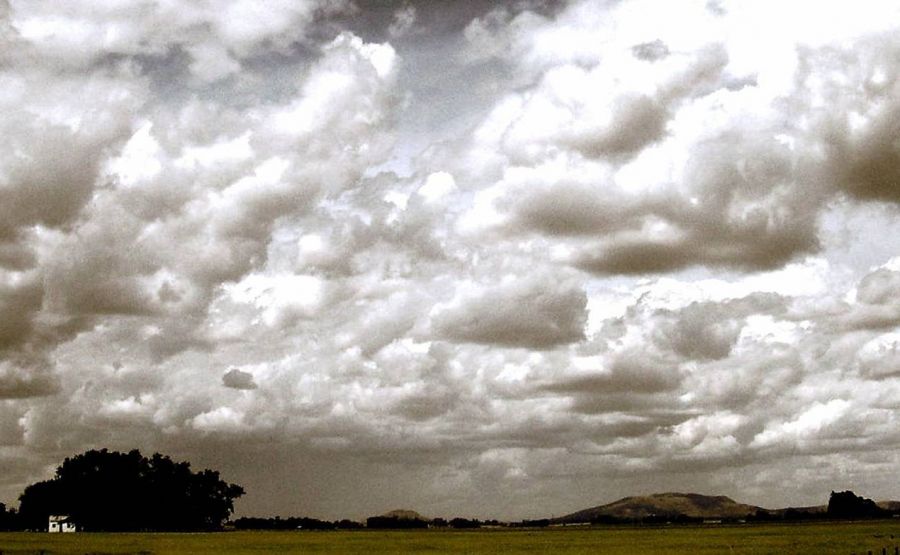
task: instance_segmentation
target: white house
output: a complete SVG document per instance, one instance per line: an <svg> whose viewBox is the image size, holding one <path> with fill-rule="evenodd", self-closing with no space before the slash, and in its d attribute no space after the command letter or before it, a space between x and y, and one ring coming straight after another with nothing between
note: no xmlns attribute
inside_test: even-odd
<svg viewBox="0 0 900 555"><path fill-rule="evenodd" d="M77 528L75 524L68 515L50 515L49 517L48 532L52 533L61 532L59 533L76 532Z"/></svg>

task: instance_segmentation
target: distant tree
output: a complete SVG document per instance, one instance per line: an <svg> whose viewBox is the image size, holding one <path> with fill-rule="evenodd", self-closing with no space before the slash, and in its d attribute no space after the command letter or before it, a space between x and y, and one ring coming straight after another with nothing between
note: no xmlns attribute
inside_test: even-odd
<svg viewBox="0 0 900 555"><path fill-rule="evenodd" d="M0 531L7 531L20 529L19 521L17 513L14 509L9 509L2 503L0 503Z"/></svg>
<svg viewBox="0 0 900 555"><path fill-rule="evenodd" d="M241 517L232 523L235 529L240 530L328 530L339 529L344 530L359 529L363 527L361 523L345 519L332 522L306 517L290 517L284 518L277 516L272 518L250 517Z"/></svg>
<svg viewBox="0 0 900 555"><path fill-rule="evenodd" d="M417 518L401 518L394 516L375 516L367 518L366 527L374 529L419 529L428 527L428 522Z"/></svg>
<svg viewBox="0 0 900 555"><path fill-rule="evenodd" d="M473 529L481 527L481 523L475 519L471 519L473 520L457 517L450 520L449 525L450 527L458 529Z"/></svg>
<svg viewBox="0 0 900 555"><path fill-rule="evenodd" d="M335 527L338 529L344 530L359 529L363 528L363 524L359 522L354 521L347 519L343 519L335 522Z"/></svg>
<svg viewBox="0 0 900 555"><path fill-rule="evenodd" d="M550 519L539 519L535 520L524 520L517 524L520 526L527 527L547 527L550 523Z"/></svg>
<svg viewBox="0 0 900 555"><path fill-rule="evenodd" d="M337 528L337 523L305 517L290 517L282 519L279 515L273 518L243 517L234 521L234 525L235 529L244 530L328 530Z"/></svg>
<svg viewBox="0 0 900 555"><path fill-rule="evenodd" d="M66 460L58 467L54 478L28 486L20 497L20 517L27 528L41 529L47 525L47 517L52 514L70 515L80 528L90 531L161 530L217 530L233 511L233 501L245 493L240 486L222 481L218 472L210 470L192 472L188 462L174 462L169 457L156 453L147 460L138 450L122 453L104 449L89 451Z"/></svg>
<svg viewBox="0 0 900 555"><path fill-rule="evenodd" d="M618 524L622 522L622 520L612 515L604 514L599 514L590 519L590 524L602 524L606 525L613 524Z"/></svg>
<svg viewBox="0 0 900 555"><path fill-rule="evenodd" d="M886 516L887 512L878 507L876 503L870 499L864 498L856 495L851 491L836 492L832 491L830 497L827 512L828 516L832 518L852 519L863 518L874 518Z"/></svg>

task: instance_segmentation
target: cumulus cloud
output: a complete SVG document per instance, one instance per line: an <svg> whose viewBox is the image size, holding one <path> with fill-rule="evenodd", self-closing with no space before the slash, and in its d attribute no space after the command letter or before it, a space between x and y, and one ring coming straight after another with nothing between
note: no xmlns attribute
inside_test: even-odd
<svg viewBox="0 0 900 555"><path fill-rule="evenodd" d="M586 295L576 284L570 281L553 283L546 277L513 279L494 287L462 286L451 302L436 307L432 317L432 322L437 334L455 341L538 348L549 348L557 345L579 341L584 337Z"/></svg>
<svg viewBox="0 0 900 555"><path fill-rule="evenodd" d="M53 395L60 391L59 379L52 373L50 368L45 367L36 369L29 366L33 361L23 361L3 360L0 364L0 399L15 399Z"/></svg>
<svg viewBox="0 0 900 555"><path fill-rule="evenodd" d="M239 60L272 49L287 49L292 43L305 40L305 31L321 12L335 12L348 8L345 2L275 2L262 9L252 2L221 2L214 0L188 4L152 5L130 7L96 2L85 2L62 10L48 2L13 3L9 13L16 29L44 58L62 63L83 65L97 63L106 55L139 55L162 56L171 48L182 48L192 57L191 68L197 77L217 79L233 73L240 68Z"/></svg>
<svg viewBox="0 0 900 555"><path fill-rule="evenodd" d="M860 282L857 288L856 296L859 301L868 304L887 304L894 301L900 297L900 272L885 268L880 268L874 272L865 276Z"/></svg>
<svg viewBox="0 0 900 555"><path fill-rule="evenodd" d="M790 445L798 441L804 441L814 438L818 435L827 434L837 426L847 413L851 405L845 399L835 399L825 403L817 403L800 414L794 420L772 425L757 435L750 445L757 446L768 446L784 442Z"/></svg>
<svg viewBox="0 0 900 555"><path fill-rule="evenodd" d="M742 39L717 36L719 22L698 3L681 16L696 21L701 32L692 37L652 29L636 19L636 4L615 7L609 16L630 33L604 34L602 25L593 31L603 48L548 48L543 39L564 29L572 35L591 33L593 11L587 3L575 3L552 23L534 16L525 27L494 22L498 33L489 33L485 25L501 16L495 14L471 27L472 40L487 33L491 40L512 43L533 55L511 58L519 71L535 71L537 83L501 101L473 136L475 148L499 153L489 157L473 151L466 160L482 174L499 176L489 198L498 217L495 224L557 236L573 236L565 242L569 264L602 275L662 273L699 265L755 270L775 268L819 248L817 218L829 196L842 189L865 199L891 200L887 187L871 180L890 181L891 130L878 110L890 110L891 63L883 57L893 42L878 34L858 39L856 51L807 48L791 54L794 66L754 67ZM819 103L847 87L848 97L837 112L824 114ZM829 70L833 76L845 70L859 87L824 76ZM787 113L807 113L808 123L792 123ZM629 37L646 37L651 40L628 43ZM705 128L695 126L695 117L707 122ZM787 79L795 69L798 80ZM668 44L681 44L676 52ZM822 171L833 163L836 170Z"/></svg>
<svg viewBox="0 0 900 555"><path fill-rule="evenodd" d="M861 347L857 356L862 373L869 378L882 379L897 376L900 372L900 335L896 332L889 332L878 336L868 342Z"/></svg>
<svg viewBox="0 0 900 555"><path fill-rule="evenodd" d="M0 288L0 303L4 316L3 322L0 326L0 349L6 349L17 346L29 338L34 326L33 318L40 309L43 297L43 287L36 274L18 274L11 272L6 274L6 282Z"/></svg>
<svg viewBox="0 0 900 555"><path fill-rule="evenodd" d="M858 39L852 48L832 48L808 53L804 77L808 92L840 102L821 117L822 132L827 141L830 165L835 173L837 185L849 194L860 199L897 203L899 197L896 185L900 170L900 156L897 149L897 141L900 133L895 122L899 107L896 100L898 66L895 58L900 46L894 36L876 34ZM845 81L837 81L819 76L831 69L838 69L846 74Z"/></svg>
<svg viewBox="0 0 900 555"><path fill-rule="evenodd" d="M673 318L662 315L656 331L658 344L675 352L684 358L697 360L722 359L729 356L739 339L748 315L773 313L777 314L783 312L782 300L774 295L758 295L750 297L722 302L695 302L677 311Z"/></svg>
<svg viewBox="0 0 900 555"><path fill-rule="evenodd" d="M414 4L406 4L394 12L392 24L388 27L388 35L395 38L407 34L416 22L417 13Z"/></svg>
<svg viewBox="0 0 900 555"><path fill-rule="evenodd" d="M574 393L585 395L624 393L657 393L675 389L681 380L678 370L668 365L664 361L648 357L643 353L627 351L618 355L612 362L609 368L601 369L590 372L580 372L568 379L545 386L550 391Z"/></svg>
<svg viewBox="0 0 900 555"><path fill-rule="evenodd" d="M823 5L691 1L670 5L651 0L546 2L364 3L305 1L126 4L85 0L69 3L0 1L0 131L8 144L0 157L0 500L10 501L63 457L95 445L179 452L248 486L239 514L279 512L337 518L404 504L425 513L530 518L535 497L551 512L572 510L640 490L711 489L762 505L821 502L821 494L845 479L891 496L897 465L898 353L897 172L897 8L881 2ZM371 493L348 509L347 488ZM280 480L256 472L260 455ZM796 484L801 500L781 492L786 481Z"/></svg>
<svg viewBox="0 0 900 555"><path fill-rule="evenodd" d="M666 44L657 38L656 40L650 42L646 42L634 45L631 50L634 56L642 60L651 61L656 61L664 58L670 54L670 52Z"/></svg>

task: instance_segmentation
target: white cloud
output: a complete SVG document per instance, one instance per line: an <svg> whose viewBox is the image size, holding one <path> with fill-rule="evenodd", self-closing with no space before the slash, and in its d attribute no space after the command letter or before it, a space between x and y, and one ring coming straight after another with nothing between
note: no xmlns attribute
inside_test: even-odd
<svg viewBox="0 0 900 555"><path fill-rule="evenodd" d="M452 175L446 172L435 172L428 175L424 184L418 189L417 193L429 202L436 202L456 190L456 184Z"/></svg>
<svg viewBox="0 0 900 555"><path fill-rule="evenodd" d="M861 370L865 376L876 379L886 378L900 375L900 332L889 332L878 336L864 344L860 349L857 356Z"/></svg>
<svg viewBox="0 0 900 555"><path fill-rule="evenodd" d="M0 465L0 500L9 501L60 458L102 443L119 449L176 450L229 472L251 492L239 511L349 516L346 488L374 492L363 511L403 502L439 514L523 517L540 497L558 512L641 490L721 487L743 502L820 504L829 479L851 476L896 498L898 377L897 138L897 8L881 3L682 2L446 3L357 4L313 1L152 3L0 1L0 132L9 145L0 154ZM280 481L243 464L261 455ZM791 499L777 484L794 478L804 500Z"/></svg>
<svg viewBox="0 0 900 555"><path fill-rule="evenodd" d="M247 429L244 419L244 415L237 411L228 407L217 407L219 408L199 414L191 420L191 425L196 429L202 432L209 433L231 433L243 431Z"/></svg>
<svg viewBox="0 0 900 555"><path fill-rule="evenodd" d="M292 43L306 40L306 32L320 12L339 12L350 5L342 1L332 2L278 0L267 4L264 9L254 2L243 0L228 2L217 0L205 0L198 2L168 2L157 4L133 4L84 0L62 7L47 1L23 2L14 0L10 4L10 21L24 39L30 43L45 60L78 65L88 65L109 54L162 56L171 48L184 48L192 56L191 67L197 77L214 79L232 74L240 68L239 60L271 49L286 50Z"/></svg>
<svg viewBox="0 0 900 555"><path fill-rule="evenodd" d="M763 447L781 443L808 442L814 441L817 435L827 433L829 429L841 420L851 407L851 403L842 399L835 399L825 403L817 403L801 413L793 420L769 426L755 437L751 443L750 447Z"/></svg>

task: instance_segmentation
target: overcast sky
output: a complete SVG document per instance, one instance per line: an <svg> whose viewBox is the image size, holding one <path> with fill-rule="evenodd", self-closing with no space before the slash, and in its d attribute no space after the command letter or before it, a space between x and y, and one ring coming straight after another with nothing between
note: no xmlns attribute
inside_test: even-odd
<svg viewBox="0 0 900 555"><path fill-rule="evenodd" d="M61 459L97 447L165 452L246 487L237 514L360 518L403 506L430 516L517 518L557 515L634 494L675 490L724 495L766 507L825 503L830 490L849 489L876 499L900 498L900 14L898 2L797 0L487 2L328 0L0 0L0 402L0 500L12 506L25 485L49 477Z"/></svg>

